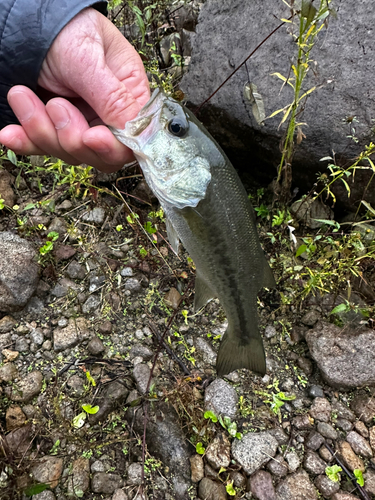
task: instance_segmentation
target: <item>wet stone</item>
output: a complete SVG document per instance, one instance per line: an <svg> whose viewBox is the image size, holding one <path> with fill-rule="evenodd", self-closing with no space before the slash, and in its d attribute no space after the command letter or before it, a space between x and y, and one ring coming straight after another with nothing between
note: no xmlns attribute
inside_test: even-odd
<svg viewBox="0 0 375 500"><path fill-rule="evenodd" d="M303 470L289 475L284 479L277 485L276 490L278 500L317 500L318 496L316 490L314 486L310 480L308 474Z"/></svg>
<svg viewBox="0 0 375 500"><path fill-rule="evenodd" d="M219 378L217 378L205 389L205 410L209 410L214 412L217 415L227 416L233 420L237 414L238 396L234 388L230 384Z"/></svg>
<svg viewBox="0 0 375 500"><path fill-rule="evenodd" d="M338 436L338 432L334 429L332 425L325 422L318 422L317 427L317 431L324 437L329 439L336 440Z"/></svg>
<svg viewBox="0 0 375 500"><path fill-rule="evenodd" d="M22 337L20 337L16 340L15 345L15 350L22 353L25 353L29 352L29 344L26 338Z"/></svg>
<svg viewBox="0 0 375 500"><path fill-rule="evenodd" d="M283 477L287 475L288 473L288 465L283 456L279 454L274 457L274 459L270 460L267 465L267 469L274 475L279 477Z"/></svg>
<svg viewBox="0 0 375 500"><path fill-rule="evenodd" d="M352 431L347 434L346 439L351 446L353 450L356 454L360 455L366 458L372 458L373 454L370 446L366 439L355 431Z"/></svg>
<svg viewBox="0 0 375 500"><path fill-rule="evenodd" d="M94 356L98 356L104 352L105 348L104 344L103 343L99 338L95 336L96 337L92 338L88 344L87 348L90 354Z"/></svg>
<svg viewBox="0 0 375 500"><path fill-rule="evenodd" d="M70 291L74 291L72 292L76 294L79 289L78 285L73 281L67 278L62 278L55 286L51 291L51 295L55 296L57 298L65 297Z"/></svg>
<svg viewBox="0 0 375 500"><path fill-rule="evenodd" d="M75 255L77 251L76 249L69 245L59 244L55 250L54 248L54 255L57 262L63 261L69 259Z"/></svg>
<svg viewBox="0 0 375 500"><path fill-rule="evenodd" d="M338 428L346 432L347 432L351 431L353 427L353 423L350 421L346 419L340 418L338 418L335 423L337 428Z"/></svg>
<svg viewBox="0 0 375 500"><path fill-rule="evenodd" d="M204 466L203 459L201 455L196 454L190 457L191 473L191 478L192 482L197 483L204 477Z"/></svg>
<svg viewBox="0 0 375 500"><path fill-rule="evenodd" d="M58 352L73 347L78 344L80 340L87 337L87 323L85 318L70 318L68 325L64 328L58 328L54 330L53 335L54 350Z"/></svg>
<svg viewBox="0 0 375 500"><path fill-rule="evenodd" d="M277 331L275 327L273 325L270 325L266 326L264 333L265 338L270 339L276 336L277 335Z"/></svg>
<svg viewBox="0 0 375 500"><path fill-rule="evenodd" d="M340 441L336 443L336 448L339 454L340 454L345 465L352 471L355 469L359 469L363 472L365 471L365 467L363 462L361 458L356 455L348 442L344 441Z"/></svg>
<svg viewBox="0 0 375 500"><path fill-rule="evenodd" d="M320 456L325 462L330 463L333 459L333 457L331 453L327 448L327 447L323 445L319 450L319 454Z"/></svg>
<svg viewBox="0 0 375 500"><path fill-rule="evenodd" d="M244 476L244 475L237 471L231 471L229 476L229 480L232 481L233 481L233 486L237 488L242 488L243 490L246 486L246 479Z"/></svg>
<svg viewBox="0 0 375 500"><path fill-rule="evenodd" d="M145 361L149 361L153 356L153 351L152 351L147 347L141 344L134 344L130 350L129 355L130 359L134 359L136 357L140 357Z"/></svg>
<svg viewBox="0 0 375 500"><path fill-rule="evenodd" d="M13 317L9 316L5 316L1 319L0 320L0 334L7 333L11 331L15 327L17 323L15 319Z"/></svg>
<svg viewBox="0 0 375 500"><path fill-rule="evenodd" d="M93 474L91 481L91 490L95 493L112 494L116 490L122 487L123 480L120 476L116 474L100 472L97 472Z"/></svg>
<svg viewBox="0 0 375 500"><path fill-rule="evenodd" d="M251 476L249 480L250 486L250 490L252 494L256 499L261 500L276 500L276 493L272 482L272 478L270 473L262 470L258 470L255 474Z"/></svg>
<svg viewBox="0 0 375 500"><path fill-rule="evenodd" d="M274 428L269 430L268 432L275 438L279 445L284 445L288 443L289 441L289 436L284 432L282 428L278 427L276 427Z"/></svg>
<svg viewBox="0 0 375 500"><path fill-rule="evenodd" d="M105 467L102 461L98 460L94 461L91 466L91 471L92 473L99 472L105 472Z"/></svg>
<svg viewBox="0 0 375 500"><path fill-rule="evenodd" d="M6 421L6 429L7 431L11 431L18 428L23 426L25 424L26 420L26 416L23 412L21 408L18 406L11 406L7 409L5 417Z"/></svg>
<svg viewBox="0 0 375 500"><path fill-rule="evenodd" d="M100 310L100 308L101 300L99 296L94 295L90 295L87 299L82 306L82 313L87 314Z"/></svg>
<svg viewBox="0 0 375 500"><path fill-rule="evenodd" d="M320 433L313 430L308 435L305 441L306 447L314 451L318 450L320 447L324 442L324 438Z"/></svg>
<svg viewBox="0 0 375 500"><path fill-rule="evenodd" d="M320 458L318 454L311 450L307 450L305 454L304 461L304 467L307 472L314 475L323 474L324 474L327 464Z"/></svg>
<svg viewBox="0 0 375 500"><path fill-rule="evenodd" d="M365 395L359 395L354 398L351 404L351 408L359 419L368 424L372 422L372 421L375 416L375 399L373 396Z"/></svg>
<svg viewBox="0 0 375 500"><path fill-rule="evenodd" d="M314 309L309 311L302 317L301 322L305 325L311 327L312 327L319 321L321 317L321 313Z"/></svg>
<svg viewBox="0 0 375 500"><path fill-rule="evenodd" d="M221 433L216 436L211 443L207 446L205 456L208 462L214 469L218 470L222 467L225 468L229 466L230 462L230 453L231 445L228 439L225 435Z"/></svg>
<svg viewBox="0 0 375 500"><path fill-rule="evenodd" d="M143 467L141 463L136 463L136 462L129 465L127 472L127 484L130 485L134 486L139 485L142 483L142 473Z"/></svg>
<svg viewBox="0 0 375 500"><path fill-rule="evenodd" d="M140 394L145 394L147 389L148 382L150 377L151 371L147 364L140 363L135 366L133 370L133 376L135 380L137 388Z"/></svg>
<svg viewBox="0 0 375 500"><path fill-rule="evenodd" d="M107 385L104 389L100 396L95 399L95 405L99 405L99 411L95 414L89 415L89 421L91 425L95 424L101 421L104 421L107 416L117 404L119 404L128 396L129 392L127 388L119 381L115 380Z"/></svg>
<svg viewBox="0 0 375 500"><path fill-rule="evenodd" d="M243 468L246 473L250 475L275 456L278 444L275 438L267 432L259 432L255 433L248 433L240 440L235 439L232 444L232 454L234 458Z"/></svg>
<svg viewBox="0 0 375 500"><path fill-rule="evenodd" d="M227 500L227 495L226 490L223 484L214 481L208 478L203 478L199 484L198 494L201 499L208 500Z"/></svg>
<svg viewBox="0 0 375 500"><path fill-rule="evenodd" d="M320 475L315 478L314 483L319 492L323 495L324 498L329 498L340 489L340 482L335 482L330 479L325 475Z"/></svg>
<svg viewBox="0 0 375 500"><path fill-rule="evenodd" d="M41 391L43 382L43 374L39 371L33 371L26 375L25 377L12 387L6 387L5 391L7 395L12 401L21 402L28 402Z"/></svg>
<svg viewBox="0 0 375 500"><path fill-rule="evenodd" d="M331 414L332 410L331 405L327 399L319 397L315 398L311 407L309 411L310 415L315 419L324 422L329 422L331 418Z"/></svg>
<svg viewBox="0 0 375 500"><path fill-rule="evenodd" d="M34 479L38 482L44 483L48 483L53 490L57 486L63 470L63 459L58 457L52 456L45 456L39 460L37 464L32 467L31 472Z"/></svg>
<svg viewBox="0 0 375 500"><path fill-rule="evenodd" d="M89 488L90 484L90 471L89 460L83 457L79 457L78 459L74 460L71 473L68 479L68 495L73 496L82 497L82 493L86 492Z"/></svg>
<svg viewBox="0 0 375 500"><path fill-rule="evenodd" d="M365 424L361 421L360 420L355 422L355 430L365 438L368 438L369 436L369 431Z"/></svg>
<svg viewBox="0 0 375 500"><path fill-rule="evenodd" d="M285 458L288 464L290 472L295 472L299 467L301 462L299 457L297 453L293 451L292 451L285 454Z"/></svg>
<svg viewBox="0 0 375 500"><path fill-rule="evenodd" d="M197 351L197 352L201 357L204 363L208 364L212 366L215 366L217 357L217 354L206 340L199 336L195 339L194 344Z"/></svg>

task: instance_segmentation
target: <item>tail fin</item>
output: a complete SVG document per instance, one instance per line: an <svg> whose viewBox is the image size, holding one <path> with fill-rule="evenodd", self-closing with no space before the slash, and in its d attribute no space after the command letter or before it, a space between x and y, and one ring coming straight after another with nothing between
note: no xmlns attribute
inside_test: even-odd
<svg viewBox="0 0 375 500"><path fill-rule="evenodd" d="M261 337L251 337L244 343L244 339L238 336L231 334L227 331L224 335L219 350L217 358L216 369L219 377L241 368L246 368L262 375L266 374L266 365L264 349Z"/></svg>

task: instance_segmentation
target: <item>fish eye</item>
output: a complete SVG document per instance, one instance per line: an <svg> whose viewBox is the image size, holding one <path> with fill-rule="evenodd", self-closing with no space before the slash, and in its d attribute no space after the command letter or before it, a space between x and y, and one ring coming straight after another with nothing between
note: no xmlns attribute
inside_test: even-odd
<svg viewBox="0 0 375 500"><path fill-rule="evenodd" d="M182 120L178 118L173 118L168 124L168 131L173 135L178 137L182 137L187 133L188 129L187 123Z"/></svg>

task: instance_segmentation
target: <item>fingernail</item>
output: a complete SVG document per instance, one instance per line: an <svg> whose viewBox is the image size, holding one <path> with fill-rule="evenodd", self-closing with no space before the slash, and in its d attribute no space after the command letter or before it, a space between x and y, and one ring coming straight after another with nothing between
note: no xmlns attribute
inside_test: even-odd
<svg viewBox="0 0 375 500"><path fill-rule="evenodd" d="M63 129L70 121L70 116L66 108L57 103L52 104L54 105L48 108L48 113L54 125L57 130Z"/></svg>
<svg viewBox="0 0 375 500"><path fill-rule="evenodd" d="M34 114L35 108L33 101L23 92L16 91L10 94L8 98L9 103L18 119L21 123L29 120L32 116Z"/></svg>

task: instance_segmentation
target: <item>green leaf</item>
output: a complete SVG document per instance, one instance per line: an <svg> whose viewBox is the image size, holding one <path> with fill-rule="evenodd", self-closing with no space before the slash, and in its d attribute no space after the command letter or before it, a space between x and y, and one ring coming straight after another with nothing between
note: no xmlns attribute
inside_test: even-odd
<svg viewBox="0 0 375 500"><path fill-rule="evenodd" d="M153 234L157 232L157 229L153 227L151 222L149 221L148 221L144 224L144 228L149 234Z"/></svg>
<svg viewBox="0 0 375 500"><path fill-rule="evenodd" d="M48 233L47 237L54 242L55 241L59 238L59 233L58 233L54 231L53 231L49 233Z"/></svg>
<svg viewBox="0 0 375 500"><path fill-rule="evenodd" d="M96 386L96 383L94 379L91 375L89 371L87 369L86 371L86 377L89 383L94 387Z"/></svg>
<svg viewBox="0 0 375 500"><path fill-rule="evenodd" d="M212 422L216 423L218 421L218 417L211 411L206 411L204 414L204 418L206 419L210 419Z"/></svg>
<svg viewBox="0 0 375 500"><path fill-rule="evenodd" d="M307 245L303 244L301 245L300 245L296 252L296 257L298 257L304 253L307 249Z"/></svg>
<svg viewBox="0 0 375 500"><path fill-rule="evenodd" d="M326 467L325 472L328 478L334 482L339 482L340 478L339 474L342 470L342 468L341 467L337 465L332 465L334 466Z"/></svg>
<svg viewBox="0 0 375 500"><path fill-rule="evenodd" d="M40 483L30 486L24 490L24 494L29 497L36 495L44 491L50 487L46 484L42 483Z"/></svg>
<svg viewBox="0 0 375 500"><path fill-rule="evenodd" d="M16 166L17 166L18 163L16 155L12 150L8 149L7 152L7 156L10 162Z"/></svg>
<svg viewBox="0 0 375 500"><path fill-rule="evenodd" d="M362 487L364 486L364 480L362 471L359 469L354 469L354 471L353 472L356 478L356 482Z"/></svg>
<svg viewBox="0 0 375 500"><path fill-rule="evenodd" d="M203 455L205 453L205 449L201 442L198 442L196 445L196 452L199 454Z"/></svg>
<svg viewBox="0 0 375 500"><path fill-rule="evenodd" d="M346 303L342 303L338 305L330 312L330 315L334 314L338 314L343 312L347 312L350 308L350 306Z"/></svg>
<svg viewBox="0 0 375 500"><path fill-rule="evenodd" d="M226 483L226 491L230 496L234 496L236 495L236 491L234 487L233 486L233 481Z"/></svg>
<svg viewBox="0 0 375 500"><path fill-rule="evenodd" d="M367 209L369 211L374 215L375 215L375 209L370 205L371 204L363 200L361 200L361 202Z"/></svg>
<svg viewBox="0 0 375 500"><path fill-rule="evenodd" d="M93 406L89 404L85 404L87 405L82 405L83 410L87 413L90 414L96 414L99 410L99 406Z"/></svg>
<svg viewBox="0 0 375 500"><path fill-rule="evenodd" d="M30 203L26 205L23 210L29 210L35 208L36 205L34 203Z"/></svg>
<svg viewBox="0 0 375 500"><path fill-rule="evenodd" d="M73 418L72 423L73 427L76 429L80 429L84 425L87 415L85 412L80 413L80 414Z"/></svg>

